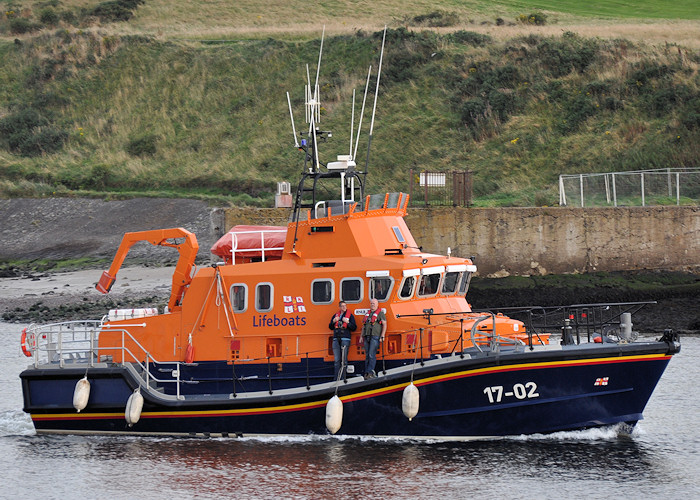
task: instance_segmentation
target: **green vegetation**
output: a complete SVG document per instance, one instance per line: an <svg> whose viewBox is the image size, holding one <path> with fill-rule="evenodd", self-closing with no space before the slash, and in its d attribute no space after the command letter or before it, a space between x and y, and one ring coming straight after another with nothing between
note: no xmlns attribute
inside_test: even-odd
<svg viewBox="0 0 700 500"><path fill-rule="evenodd" d="M0 27L0 53L0 196L187 196L223 203L270 206L279 180L297 181L304 157L293 147L285 91L290 91L298 131L302 126L303 88L307 62L314 72L320 39L307 36L246 37L193 41L211 37L192 31L186 41L134 33L134 27L161 22L161 1L126 0L87 2L53 0L28 8L7 1ZM419 26L420 30L398 27L389 29L370 162L370 191L409 190L409 170L472 170L475 205L554 205L557 201L558 174L654 168L697 167L700 160L700 53L672 44L655 46L628 40L585 37L572 32L554 36L527 33L503 39L461 27L472 23L467 12L440 1L431 12L406 13L412 9L394 9L398 25ZM322 127L335 133L321 151L325 162L348 150L352 89L361 97L368 65L377 66L381 32L346 29L347 34L326 35L321 75ZM552 7L538 2L517 2L498 12L512 25L541 27L556 22ZM359 151L366 147L369 120L365 117ZM195 2L194 20L210 7ZM33 29L13 31L18 18ZM451 26L448 32L430 31L430 26ZM625 4L616 3L617 15L622 17ZM641 2L651 13L656 2ZM178 7L172 7L172 19L179 19ZM268 15L283 15L271 8Z"/></svg>
<svg viewBox="0 0 700 500"><path fill-rule="evenodd" d="M653 1L616 0L609 1L583 2L575 0L535 0L509 1L497 1L497 4L505 5L509 7L519 7L523 10L530 10L535 9L553 12L565 12L573 15L591 17L637 18L674 19L700 19L700 9L697 2L693 0L682 0L671 2L657 0Z"/></svg>

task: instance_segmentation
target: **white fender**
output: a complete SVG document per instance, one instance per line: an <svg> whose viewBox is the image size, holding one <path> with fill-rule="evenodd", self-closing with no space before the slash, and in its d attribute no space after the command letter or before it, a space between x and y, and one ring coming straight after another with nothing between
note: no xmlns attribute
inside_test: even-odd
<svg viewBox="0 0 700 500"><path fill-rule="evenodd" d="M419 408L419 392L416 386L412 382L407 386L406 386L403 392L402 399L402 409L404 414L410 421L417 415Z"/></svg>
<svg viewBox="0 0 700 500"><path fill-rule="evenodd" d="M343 412L343 404L339 397L336 395L328 401L326 408L326 426L331 434L335 434L340 428L342 424Z"/></svg>
<svg viewBox="0 0 700 500"><path fill-rule="evenodd" d="M73 401L73 405L75 409L79 412L84 409L87 405L89 399L90 391L90 384L86 376L85 376L77 382L74 390Z"/></svg>
<svg viewBox="0 0 700 500"><path fill-rule="evenodd" d="M141 413L143 406L143 397L140 392L140 386L132 393L127 402L125 412L125 417L126 421L130 427L137 423L140 418Z"/></svg>

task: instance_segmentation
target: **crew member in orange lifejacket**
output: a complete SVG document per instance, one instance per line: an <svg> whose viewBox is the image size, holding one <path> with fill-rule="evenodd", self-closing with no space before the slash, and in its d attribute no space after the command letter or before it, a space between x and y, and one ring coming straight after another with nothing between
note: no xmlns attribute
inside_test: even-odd
<svg viewBox="0 0 700 500"><path fill-rule="evenodd" d="M351 332L356 330L356 321L353 314L347 308L347 304L343 301L339 301L339 310L332 318L329 324L329 328L333 331L333 340L332 344L334 356L334 379L337 380L341 377L345 377L345 373L341 373L342 368L347 366L347 361L351 340Z"/></svg>
<svg viewBox="0 0 700 500"><path fill-rule="evenodd" d="M370 299L370 309L365 316L362 333L364 339L365 353L366 357L365 362L365 371L364 375L365 379L374 378L376 375L374 370L376 362L376 356L380 341L384 341L387 326L385 314L378 308L378 303L377 299Z"/></svg>

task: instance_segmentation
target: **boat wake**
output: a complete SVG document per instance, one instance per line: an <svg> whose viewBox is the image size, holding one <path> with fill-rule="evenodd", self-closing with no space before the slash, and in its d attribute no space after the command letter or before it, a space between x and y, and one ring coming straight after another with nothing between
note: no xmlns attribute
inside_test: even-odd
<svg viewBox="0 0 700 500"><path fill-rule="evenodd" d="M572 431L564 431L547 434L535 434L529 435L484 437L480 436L469 439L462 437L458 439L440 438L423 438L396 436L355 436L338 434L334 435L286 435L264 436L246 436L234 438L241 441L288 444L293 443L305 444L335 442L388 444L397 443L401 444L414 443L430 444L441 443L448 441L530 441L537 442L548 441L559 442L582 441L610 441L625 438L635 437L645 433L636 426L632 429L626 424L616 424L611 426ZM231 438L215 438L225 440Z"/></svg>
<svg viewBox="0 0 700 500"><path fill-rule="evenodd" d="M547 434L543 434L521 435L507 438L508 439L519 441L602 441L615 440L624 437L634 437L643 433L637 425L632 429L629 425L622 423L614 425L589 429L570 431L564 431Z"/></svg>
<svg viewBox="0 0 700 500"><path fill-rule="evenodd" d="M35 432L31 419L28 414L25 413L21 410L10 410L8 411L0 412L0 437L23 435L33 435Z"/></svg>

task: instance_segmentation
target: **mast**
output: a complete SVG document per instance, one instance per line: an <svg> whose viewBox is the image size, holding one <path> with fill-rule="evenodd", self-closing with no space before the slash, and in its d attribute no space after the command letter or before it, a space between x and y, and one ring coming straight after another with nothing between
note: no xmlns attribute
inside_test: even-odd
<svg viewBox="0 0 700 500"><path fill-rule="evenodd" d="M294 145L305 154L302 175L297 190L292 220L298 222L302 216L301 210L305 208L314 210L313 217L318 213L329 213L325 205L339 203L344 212L355 201L362 203L364 196L364 188L367 166L369 159L369 143L368 144L367 158L364 172L357 171L355 162L369 87L372 66L368 71L357 131L355 133L355 89L352 95L352 108L350 128L349 155L338 155L337 160L324 163L320 160L318 144L333 136L330 131L321 130L318 126L320 119L320 90L319 81L325 35L325 26L321 40L315 78L312 83L310 67L306 64L305 105L305 117L308 124L308 131L301 132L302 140L298 142L291 107L291 100L287 92L287 97L294 138ZM338 179L340 183L340 199L336 198L318 200L320 182L326 179ZM377 103L377 97L387 29L386 25L383 34L376 88L369 134L369 142L371 142ZM338 207L334 205L331 213L337 214ZM319 205L324 211L320 212Z"/></svg>
<svg viewBox="0 0 700 500"><path fill-rule="evenodd" d="M376 109L379 88L382 65L387 27L385 24L385 26L383 34L379 65L375 92L373 109L370 128L367 149L367 153L365 167L365 176L368 171L370 148L373 135L373 131Z"/></svg>

